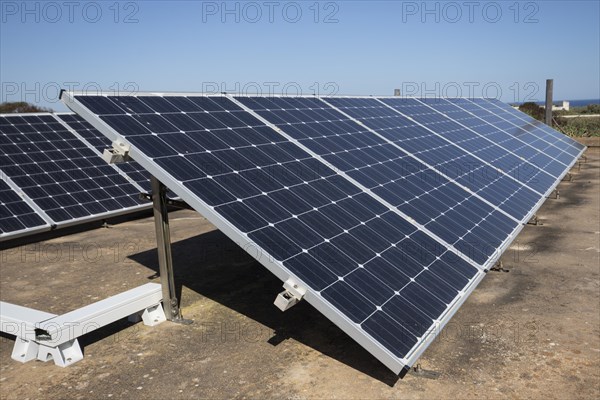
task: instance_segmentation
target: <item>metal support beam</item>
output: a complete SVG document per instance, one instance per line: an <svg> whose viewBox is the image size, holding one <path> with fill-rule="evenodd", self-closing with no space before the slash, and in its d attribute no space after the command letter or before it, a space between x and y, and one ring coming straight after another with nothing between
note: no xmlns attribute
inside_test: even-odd
<svg viewBox="0 0 600 400"><path fill-rule="evenodd" d="M182 320L179 304L176 294L171 251L171 245L166 193L168 189L158 179L152 176L151 179L153 206L156 235L159 266L162 288L164 311L167 319L171 321L178 321Z"/></svg>
<svg viewBox="0 0 600 400"><path fill-rule="evenodd" d="M194 211L194 209L186 203L183 201L175 199L171 199L167 197L166 201L168 206L182 209L186 209ZM151 193L139 193L138 198L143 201L153 202L153 197Z"/></svg>
<svg viewBox="0 0 600 400"><path fill-rule="evenodd" d="M83 353L77 338L127 316L135 323L140 319L148 326L154 326L166 320L161 304L162 298L162 287L154 282L143 285L62 315L57 315L4 302L0 302L0 331L16 336L12 354L14 360L24 363L35 359L46 362L52 359L57 366L66 367L83 359Z"/></svg>
<svg viewBox="0 0 600 400"><path fill-rule="evenodd" d="M545 113L545 124L552 127L552 116L553 94L553 79L546 79L546 90Z"/></svg>
<svg viewBox="0 0 600 400"><path fill-rule="evenodd" d="M582 170L581 169L581 164L583 163L587 163L587 156L583 155L582 155L578 161L578 171Z"/></svg>

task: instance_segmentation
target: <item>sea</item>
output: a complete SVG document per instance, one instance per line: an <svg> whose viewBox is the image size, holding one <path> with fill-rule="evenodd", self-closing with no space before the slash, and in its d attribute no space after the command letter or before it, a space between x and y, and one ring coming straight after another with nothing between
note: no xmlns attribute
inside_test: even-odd
<svg viewBox="0 0 600 400"><path fill-rule="evenodd" d="M590 99L586 100L570 100L570 107L582 107L586 106L590 104L600 104L600 99Z"/></svg>

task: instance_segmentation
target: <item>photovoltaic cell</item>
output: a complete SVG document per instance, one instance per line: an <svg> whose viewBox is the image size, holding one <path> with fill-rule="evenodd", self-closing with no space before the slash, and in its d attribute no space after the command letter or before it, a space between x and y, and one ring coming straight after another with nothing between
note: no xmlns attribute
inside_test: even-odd
<svg viewBox="0 0 600 400"><path fill-rule="evenodd" d="M11 188L5 181L5 174L0 170L0 176L2 176L2 180L0 180L0 237L2 239L15 236L26 232L31 233L40 231L50 229L50 225L31 208L16 191Z"/></svg>
<svg viewBox="0 0 600 400"><path fill-rule="evenodd" d="M80 140L75 137L51 114L43 115L8 115L0 116L0 169L41 209L58 225L76 222L133 211L139 207L140 203L137 199L138 189L130 183L113 168L105 163L96 153Z"/></svg>
<svg viewBox="0 0 600 400"><path fill-rule="evenodd" d="M556 180L533 165L526 162L473 131L450 119L432 106L428 100L394 98L382 99L381 101L404 116L409 116L414 124L426 129L430 137L435 135L438 146L422 148L416 156L424 159L437 169L445 171L460 184L465 186L492 204L500 208L520 222L528 218L531 211L543 195L531 188L523 181L536 182L541 179L546 179L545 183ZM404 131L413 129L409 127L404 129L388 131L387 137L402 147L404 144ZM446 102L448 108L455 106ZM445 144L441 144L440 140L444 140Z"/></svg>
<svg viewBox="0 0 600 400"><path fill-rule="evenodd" d="M571 138L551 128L542 122L534 119L526 114L521 112L506 104L494 99L474 99L469 101L486 110L488 114L493 113L503 120L509 122L520 129L509 131L515 136L529 143L534 142L536 147L540 149L549 148L537 140L548 143L560 151L552 150L552 154L557 156L564 165L569 165L571 160L560 153L565 153L573 157L577 157L586 147Z"/></svg>
<svg viewBox="0 0 600 400"><path fill-rule="evenodd" d="M408 118L390 118L400 114L378 102L376 107L368 104L337 104L358 114L351 118L318 98L270 98L185 95L92 96L63 93L65 103L109 137L115 132L131 146L131 154L138 162L283 280L291 279L308 290L304 298L396 372L413 363L438 330L482 278L484 269L494 258L479 246L469 259L468 251L456 252L462 242L483 242L496 252L499 245L507 245L518 229L516 220L482 198L485 189L479 188L481 196L439 173L381 133L404 125L413 127L404 131L447 149L442 154L454 157L466 156L464 149L451 148ZM513 187L491 180L490 188L497 195L511 196ZM418 105L429 114L432 108L422 103ZM520 181L512 180L520 189L525 187ZM435 123L440 114L433 110Z"/></svg>
<svg viewBox="0 0 600 400"><path fill-rule="evenodd" d="M507 132L508 124L493 124L473 112L473 108L466 110L460 104L443 99L433 100L423 100L435 110L468 128L479 137L487 139L490 145L494 145L509 154L509 156L517 157L527 162L515 165L503 161L508 157L500 151L501 157L490 162L495 166L510 174L518 181L542 194L555 182L559 175L555 175L548 171L563 170L568 166L554 158L562 153L562 150L544 142L539 136L527 134L527 132L513 132L514 134Z"/></svg>
<svg viewBox="0 0 600 400"><path fill-rule="evenodd" d="M101 155L106 148L111 148L112 142L105 136L100 133L90 124L78 115L74 114L56 114L56 116L82 137L96 149ZM150 194L151 190L150 179L150 174L135 161L128 161L116 165L117 168L125 173L131 180L135 182L143 189Z"/></svg>
<svg viewBox="0 0 600 400"><path fill-rule="evenodd" d="M364 127L369 125L364 121L362 126L320 100L311 98L248 98L241 97L237 99L267 120L274 122L276 126L338 169L342 171L375 194L477 262L482 265L496 255L496 250L512 233L518 223L458 186L443 176L407 154L383 138L377 136ZM373 99L327 99L338 108L343 103L374 103L380 106L378 111L396 113ZM352 111L351 117L357 118L365 109L359 108Z"/></svg>
<svg viewBox="0 0 600 400"><path fill-rule="evenodd" d="M487 122L492 128L487 127L486 137L502 145L508 149L516 149L523 152L523 157L527 156L529 163L537 167L537 170L541 170L551 177L552 182L560 175L567 166L563 153L571 160L572 156L548 142L541 136L527 131L512 123L502 118L498 113L494 113L470 100L466 99L448 99L448 101L475 117L469 119L475 123L483 121ZM542 185L537 190L545 190ZM460 115L465 115L462 111Z"/></svg>

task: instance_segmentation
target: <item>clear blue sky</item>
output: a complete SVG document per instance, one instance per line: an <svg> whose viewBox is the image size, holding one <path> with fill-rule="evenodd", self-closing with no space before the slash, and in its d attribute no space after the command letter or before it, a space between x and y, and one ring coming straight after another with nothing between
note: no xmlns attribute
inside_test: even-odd
<svg viewBox="0 0 600 400"><path fill-rule="evenodd" d="M299 88L304 93L372 94L391 95L394 88L402 88L405 94L427 95L500 96L506 102L543 99L545 78L555 78L555 100L600 98L600 1L500 1L494 2L348 1L326 2L305 1L289 2L153 1L121 2L115 8L115 1L51 2L3 1L0 40L1 101L24 100L59 110L65 109L56 99L57 87L94 88L148 91L256 91L280 93L285 85L292 93Z"/></svg>

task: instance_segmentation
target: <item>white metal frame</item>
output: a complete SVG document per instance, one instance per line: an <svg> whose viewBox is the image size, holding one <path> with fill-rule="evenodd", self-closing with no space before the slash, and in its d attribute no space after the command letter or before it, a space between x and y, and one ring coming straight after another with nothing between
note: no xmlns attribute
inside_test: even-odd
<svg viewBox="0 0 600 400"><path fill-rule="evenodd" d="M149 283L62 315L57 315L4 302L0 302L0 331L16 336L12 354L12 359L24 363L35 359L46 362L52 359L57 366L65 367L83 359L83 354L77 338L125 317L129 317L136 323L140 318L146 326L154 326L166 320L161 303L162 299L162 292L161 285L154 283Z"/></svg>
<svg viewBox="0 0 600 400"><path fill-rule="evenodd" d="M405 358L398 358L348 318L339 312L327 301L286 268L281 262L274 260L261 248L251 241L249 237L215 212L214 208L206 204L187 190L181 181L177 181L162 169L155 165L150 158L132 146L130 155L154 176L176 193L186 202L199 212L221 231L243 248L283 282L290 280L297 282L308 288L303 298L334 323L390 369L396 373L400 373L405 367L413 365L425 349L435 338L437 334L450 319L483 278L487 269L492 266L525 225L519 225L514 231L510 239L506 241L495 259L490 259L485 267L477 265L478 272L460 294L408 354ZM62 91L61 100L72 110L84 118L102 133L112 140L118 139L127 142L125 138L105 123L74 97L81 95L103 95ZM195 93L149 93L138 93L131 96L183 96L228 97L239 105L241 104L227 95L222 95ZM542 198L531 214L533 215L546 199ZM360 98L361 96L324 96L325 100L328 97ZM250 112L262 121L265 121L254 112ZM293 97L317 97L315 96L289 96ZM281 134L282 130L276 129ZM575 164L576 158L571 165ZM254 253L253 249L259 250ZM361 97L372 98L368 96Z"/></svg>

